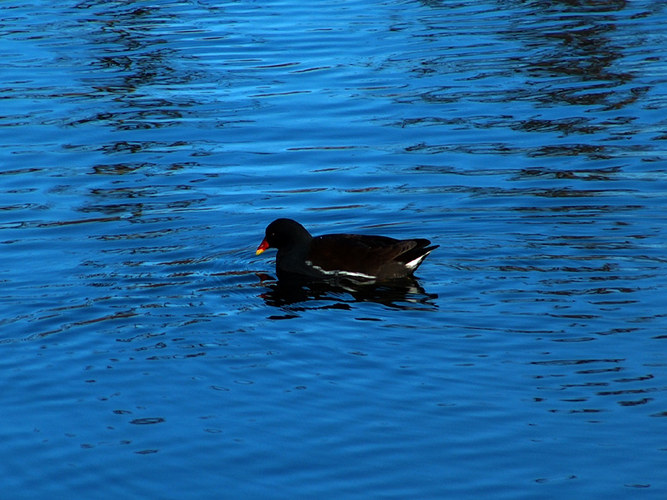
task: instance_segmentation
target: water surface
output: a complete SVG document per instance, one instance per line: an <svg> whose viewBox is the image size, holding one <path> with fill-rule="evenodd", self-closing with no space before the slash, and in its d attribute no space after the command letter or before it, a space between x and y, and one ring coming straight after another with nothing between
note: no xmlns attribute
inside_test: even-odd
<svg viewBox="0 0 667 500"><path fill-rule="evenodd" d="M6 498L279 498L565 498L663 498L666 490L666 291L667 93L665 9L660 2L352 2L288 2L5 2L0 5L0 250L0 371L3 382L0 469ZM275 281L273 254L254 255L267 224L276 217L295 217L314 233L349 232L428 238L440 246L419 269L416 287L357 290L325 289L286 295Z"/></svg>

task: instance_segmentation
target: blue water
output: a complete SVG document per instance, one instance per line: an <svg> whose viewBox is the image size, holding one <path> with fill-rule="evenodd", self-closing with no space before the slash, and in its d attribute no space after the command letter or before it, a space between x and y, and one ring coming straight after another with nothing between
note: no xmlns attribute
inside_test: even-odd
<svg viewBox="0 0 667 500"><path fill-rule="evenodd" d="M116 1L52 2L0 2L0 423L1 498L665 498L667 490L667 278L667 59L667 5L660 2L329 1L303 2ZM408 289L378 288L357 293L334 289L285 296L276 284L273 253L254 256L267 224L279 216L297 219L315 234L347 232L428 238L440 246L418 270L419 286Z"/></svg>

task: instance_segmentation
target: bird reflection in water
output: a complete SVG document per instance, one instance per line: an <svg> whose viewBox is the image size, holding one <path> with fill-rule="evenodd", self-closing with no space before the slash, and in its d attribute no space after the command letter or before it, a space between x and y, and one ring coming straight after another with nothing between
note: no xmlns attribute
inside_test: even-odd
<svg viewBox="0 0 667 500"><path fill-rule="evenodd" d="M283 277L279 280L273 279L269 274L257 273L260 280L268 289L259 296L270 306L279 307L300 304L304 305L309 302L327 302L317 306L318 309L352 309L352 304L359 302L374 302L395 309L416 310L414 309L437 310L435 300L439 295L426 292L417 279L413 276L371 284L367 283L361 284L345 279L322 281L309 281L293 277Z"/></svg>

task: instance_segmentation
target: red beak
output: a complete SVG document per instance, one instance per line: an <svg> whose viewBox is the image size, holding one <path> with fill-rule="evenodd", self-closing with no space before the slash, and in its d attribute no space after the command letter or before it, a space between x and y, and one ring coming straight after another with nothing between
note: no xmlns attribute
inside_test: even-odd
<svg viewBox="0 0 667 500"><path fill-rule="evenodd" d="M269 244L265 238L256 250L256 255L259 255L269 248Z"/></svg>

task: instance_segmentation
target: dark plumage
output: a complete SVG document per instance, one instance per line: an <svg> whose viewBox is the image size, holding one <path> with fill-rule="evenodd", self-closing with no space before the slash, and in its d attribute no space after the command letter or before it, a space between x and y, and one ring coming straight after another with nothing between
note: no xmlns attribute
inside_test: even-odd
<svg viewBox="0 0 667 500"><path fill-rule="evenodd" d="M411 276L430 252L439 246L431 245L428 239L410 239L402 240L381 236L346 234L331 234L314 237L300 224L294 220L281 218L274 221L267 227L265 237L257 250L257 256L269 248L277 248L276 269L279 279L295 277L317 280L345 278L353 281L366 282L382 281Z"/></svg>

